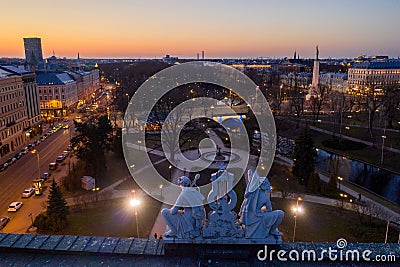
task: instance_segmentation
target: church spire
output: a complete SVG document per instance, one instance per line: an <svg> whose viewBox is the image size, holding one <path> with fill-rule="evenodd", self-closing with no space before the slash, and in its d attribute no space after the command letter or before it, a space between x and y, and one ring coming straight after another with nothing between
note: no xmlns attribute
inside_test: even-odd
<svg viewBox="0 0 400 267"><path fill-rule="evenodd" d="M295 49L294 54L293 60L294 59L296 59L296 55L297 53Z"/></svg>
<svg viewBox="0 0 400 267"><path fill-rule="evenodd" d="M80 55L78 51L78 55L77 59L79 60L80 59Z"/></svg>

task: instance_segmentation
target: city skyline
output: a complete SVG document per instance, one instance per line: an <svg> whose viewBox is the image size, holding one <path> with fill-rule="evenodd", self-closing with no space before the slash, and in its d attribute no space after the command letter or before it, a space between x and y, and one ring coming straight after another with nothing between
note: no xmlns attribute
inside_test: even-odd
<svg viewBox="0 0 400 267"><path fill-rule="evenodd" d="M372 55L386 55L397 58L400 54L397 45L400 41L400 29L396 27L400 20L396 13L400 7L400 2L394 0L382 1L371 0L360 2L333 1L321 3L314 0L296 1L292 0L280 1L220 1L216 3L212 1L151 1L145 2L120 0L112 3L108 1L90 1L80 2L73 0L67 3L42 0L35 2L35 7L24 1L3 3L4 14L0 19L1 23L9 26L2 30L2 57L15 57L24 58L23 37L41 37L44 57L48 57L54 53L60 57L76 57L78 52L84 58L159 58L167 54L175 56L193 58L204 49L206 58L221 57L290 57L296 49L300 57L311 58L315 56L315 44L321 48L321 58L334 57L355 57L361 54Z"/></svg>

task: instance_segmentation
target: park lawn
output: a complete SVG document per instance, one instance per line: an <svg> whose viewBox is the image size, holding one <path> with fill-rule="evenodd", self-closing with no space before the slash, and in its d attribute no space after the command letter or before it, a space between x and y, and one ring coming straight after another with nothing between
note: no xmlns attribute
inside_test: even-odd
<svg viewBox="0 0 400 267"><path fill-rule="evenodd" d="M129 204L129 198L120 198L116 199L98 202L97 206L79 210L72 208L68 217L68 226L59 234L70 235L97 236L124 237L137 237L137 230L136 225L135 212ZM161 203L149 197L145 197L142 201L137 214L139 229L139 237L144 238L148 237L160 210Z"/></svg>
<svg viewBox="0 0 400 267"><path fill-rule="evenodd" d="M386 223L377 219L373 219L372 224L369 224L368 218L364 216L362 222L357 214L350 211L344 210L342 215L340 215L339 208L330 206L307 202L301 202L303 213L298 215L297 219L296 236L295 241L312 242L335 242L340 238L344 238L349 242L363 242L382 243L385 239ZM285 213L284 219L278 229L284 233L282 237L284 242L291 242L293 235L294 219L292 210L297 201L278 198L273 198L271 202L274 210L279 209L283 210ZM399 232L390 226L388 242L397 242Z"/></svg>

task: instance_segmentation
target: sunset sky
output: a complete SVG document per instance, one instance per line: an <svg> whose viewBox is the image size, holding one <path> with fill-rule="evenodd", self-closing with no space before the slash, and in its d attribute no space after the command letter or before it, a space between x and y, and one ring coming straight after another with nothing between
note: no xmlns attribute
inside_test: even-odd
<svg viewBox="0 0 400 267"><path fill-rule="evenodd" d="M49 58L54 50L57 57L76 57L78 50L82 58L99 57L107 58L116 57L161 57L166 54L182 57L196 57L196 53L205 50L206 57L291 57L295 49L303 57L313 57L317 43L320 49L320 57L355 57L362 53L368 55L382 54L394 57L400 56L400 0L338 0L332 1L302 0L161 0L68 0L20 0L16 1L2 1L0 18L1 28L0 57L24 57L23 37L41 37L44 56Z"/></svg>

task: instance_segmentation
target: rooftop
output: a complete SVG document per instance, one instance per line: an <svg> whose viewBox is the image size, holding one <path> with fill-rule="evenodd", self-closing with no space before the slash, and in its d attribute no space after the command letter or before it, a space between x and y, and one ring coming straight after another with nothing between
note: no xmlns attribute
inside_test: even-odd
<svg viewBox="0 0 400 267"><path fill-rule="evenodd" d="M58 72L54 71L48 72L38 72L36 77L37 83L39 86L48 85L63 85L71 83L76 81L67 73L65 72Z"/></svg>
<svg viewBox="0 0 400 267"><path fill-rule="evenodd" d="M354 68L365 69L400 69L400 61L398 60L390 60L388 61L375 61L367 62L355 63Z"/></svg>

